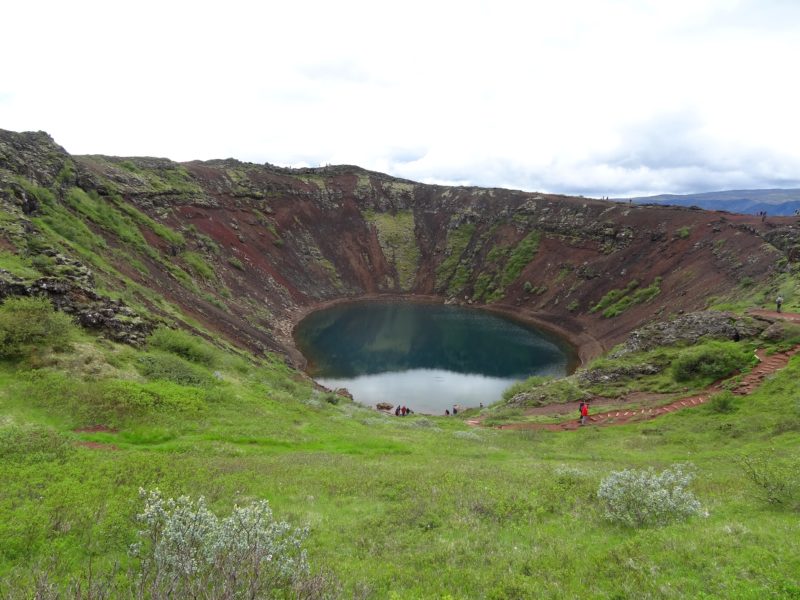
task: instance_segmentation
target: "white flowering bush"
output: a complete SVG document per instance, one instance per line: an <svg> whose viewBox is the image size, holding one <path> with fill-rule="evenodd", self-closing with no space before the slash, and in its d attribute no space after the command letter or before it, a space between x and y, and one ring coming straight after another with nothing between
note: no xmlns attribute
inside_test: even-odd
<svg viewBox="0 0 800 600"><path fill-rule="evenodd" d="M228 517L221 519L209 510L203 497L195 501L186 496L164 499L158 489L150 491L139 490L145 505L137 519L145 527L139 532L140 540L131 547L131 554L139 559L138 596L148 598L244 598L271 597L277 592L290 590L294 585L307 579L309 569L306 554L301 546L308 530L292 528L288 523L275 521L267 500L256 501L247 506L236 506Z"/></svg>
<svg viewBox="0 0 800 600"><path fill-rule="evenodd" d="M640 527L648 525L660 525L697 515L708 516L706 512L693 493L688 489L693 477L688 465L678 464L657 474L652 468L645 470L626 470L613 472L601 482L597 495L605 510L605 515L610 521L632 527Z"/></svg>

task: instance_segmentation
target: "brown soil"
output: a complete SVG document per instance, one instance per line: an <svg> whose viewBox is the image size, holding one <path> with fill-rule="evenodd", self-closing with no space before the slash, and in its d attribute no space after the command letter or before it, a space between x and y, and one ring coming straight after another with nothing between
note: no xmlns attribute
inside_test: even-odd
<svg viewBox="0 0 800 600"><path fill-rule="evenodd" d="M79 428L72 430L77 433L118 433L118 429L108 426L100 424Z"/></svg>
<svg viewBox="0 0 800 600"><path fill-rule="evenodd" d="M112 444L108 444L90 441L76 441L75 444L79 446L86 447L92 449L104 451L116 451L120 449Z"/></svg>

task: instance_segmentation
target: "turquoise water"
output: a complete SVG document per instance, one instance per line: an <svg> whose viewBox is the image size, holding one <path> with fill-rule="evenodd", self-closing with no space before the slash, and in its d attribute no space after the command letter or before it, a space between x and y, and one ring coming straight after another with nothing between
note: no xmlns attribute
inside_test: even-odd
<svg viewBox="0 0 800 600"><path fill-rule="evenodd" d="M564 376L574 361L574 354L562 341L534 328L492 313L462 307L393 301L374 301L339 305L313 313L301 322L294 332L298 347L308 361L308 373L327 388L347 388L357 402L373 406L379 402L404 405L419 413L440 414L456 405L463 407L486 405L499 399L504 389L516 381L535 375Z"/></svg>

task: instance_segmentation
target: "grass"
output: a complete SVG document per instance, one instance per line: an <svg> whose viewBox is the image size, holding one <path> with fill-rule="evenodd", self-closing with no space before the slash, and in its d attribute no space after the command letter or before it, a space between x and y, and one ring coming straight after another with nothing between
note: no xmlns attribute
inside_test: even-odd
<svg viewBox="0 0 800 600"><path fill-rule="evenodd" d="M570 432L477 430L452 417L384 417L339 398L337 404L277 358L244 357L182 332L160 329L142 350L124 347L81 333L68 351L41 351L34 361L0 360L0 596L29 593L40 568L57 584L86 575L89 563L96 578L119 562L118 578L126 579L131 562L127 547L136 539L139 488L160 488L166 496L205 495L212 510L222 513L258 498L268 498L278 518L310 529L307 547L313 569L330 569L341 582L345 598L684 597L780 598L800 596L800 529L796 511L767 502L739 462L741 457L766 456L788 466L798 461L800 358L767 380L752 396L720 399L645 423ZM191 321L156 292L123 278L111 265L98 228L135 241L135 232L154 228L145 220L103 199L74 194L70 208L59 205L48 190L35 189L44 211L36 220L46 241L74 251L98 270L103 285L128 298L142 297L176 320ZM693 489L710 513L709 517L657 528L627 529L607 523L597 505L597 485L612 471L631 467L660 469L690 460L699 472ZM710 375L690 367L691 379L677 382L669 366L689 352L688 367L704 363L693 353L713 347L703 341L692 348L669 348L592 363L591 369L615 369L653 361L664 367L656 374L585 387L594 393L640 390L675 391L704 385ZM396 266L402 243L414 231L413 218L389 216L387 232L397 225ZM525 420L524 408L486 409L487 424ZM552 383L551 399L571 400L576 388L571 380ZM798 296L795 277L789 274L777 283L788 303ZM608 301L605 310L644 291L638 284ZM488 296L499 293L494 274L481 281ZM461 251L447 280L459 282ZM176 266L174 273L192 290L191 276ZM181 247L180 239L163 230L159 238ZM97 425L113 426L119 431L79 431ZM21 273L30 265L5 259ZM770 299L775 290L751 290ZM744 341L739 347L751 355L752 343Z"/></svg>
<svg viewBox="0 0 800 600"><path fill-rule="evenodd" d="M0 269L6 270L13 275L22 279L29 280L38 279L41 275L40 270L35 267L31 260L14 253L6 251L0 251Z"/></svg>
<svg viewBox="0 0 800 600"><path fill-rule="evenodd" d="M541 234L537 231L533 231L523 238L511 252L505 266L500 282L503 287L506 287L515 281L519 277L523 270L533 258L537 252Z"/></svg>
<svg viewBox="0 0 800 600"><path fill-rule="evenodd" d="M205 281L213 281L216 277L213 269L203 257L203 256L195 252L189 251L185 251L181 255L185 263L190 267L192 271Z"/></svg>
<svg viewBox="0 0 800 600"><path fill-rule="evenodd" d="M652 284L644 288L639 288L640 282L635 279L628 283L625 288L611 290L595 305L590 310L591 313L602 311L602 315L606 318L613 318L624 312L630 307L634 305L648 302L658 295L661 290L660 286L662 281L660 277L656 277Z"/></svg>
<svg viewBox="0 0 800 600"><path fill-rule="evenodd" d="M246 363L191 336L163 331L150 342L154 349L140 351L104 343L96 354L112 375L97 380L79 371L61 375L57 354L51 366L31 371L18 363L0 362L0 478L0 577L33 577L34 567L57 554L60 560L50 568L56 580L79 574L91 555L96 572L119 560L124 570L131 563L125 548L135 537L138 487L159 487L165 495L205 495L213 510L225 512L254 498L268 498L278 518L310 527L308 550L313 568L330 567L350 596L360 590L368 597L670 597L785 597L798 592L800 533L796 513L771 507L760 500L733 458L769 450L783 459L796 459L800 412L795 396L800 364L797 359L729 412L713 412L710 406L687 410L643 424L560 433L468 430L459 419L432 417L386 418L341 399L335 406L276 360ZM613 469L654 466L659 469L689 459L699 471L693 490L710 511L710 517L656 528L629 531L607 523L594 504L598 482ZM139 371L140 361L158 352L173 356L205 376L189 385ZM75 428L100 423L117 425L120 432L75 433ZM114 445L118 450L104 451L73 445L77 440ZM434 427L415 427L423 418ZM85 335L82 344L97 344Z"/></svg>

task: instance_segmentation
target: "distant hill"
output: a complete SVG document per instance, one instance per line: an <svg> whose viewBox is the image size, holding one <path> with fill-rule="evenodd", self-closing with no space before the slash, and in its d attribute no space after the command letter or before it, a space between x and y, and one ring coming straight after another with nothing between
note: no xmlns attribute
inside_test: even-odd
<svg viewBox="0 0 800 600"><path fill-rule="evenodd" d="M764 210L770 215L794 215L796 211L800 209L800 189L762 189L760 190L734 190L682 195L667 194L645 197L633 197L632 201L641 204L663 204L683 206L697 206L709 210L719 210L747 214L758 214Z"/></svg>

